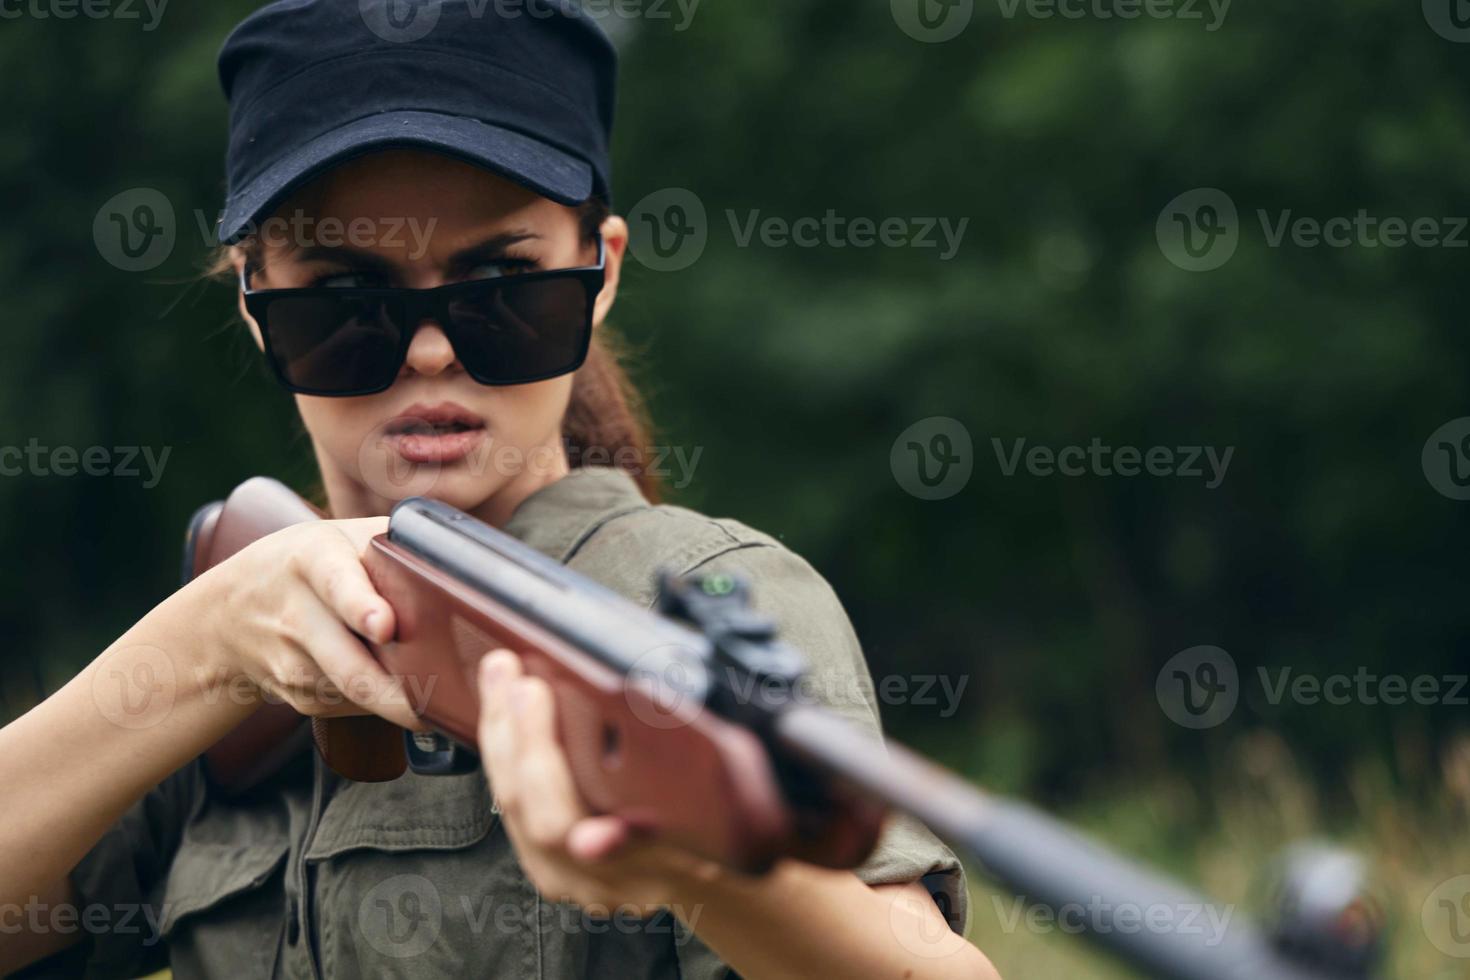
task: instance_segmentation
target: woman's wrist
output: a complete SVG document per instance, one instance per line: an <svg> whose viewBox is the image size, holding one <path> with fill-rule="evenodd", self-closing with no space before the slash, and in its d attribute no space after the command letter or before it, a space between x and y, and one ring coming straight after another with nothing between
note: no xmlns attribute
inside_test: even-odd
<svg viewBox="0 0 1470 980"><path fill-rule="evenodd" d="M715 862L687 855L687 860L673 861L662 876L661 890L666 897L665 905L683 917L691 910L702 906L726 892L734 881L740 876Z"/></svg>
<svg viewBox="0 0 1470 980"><path fill-rule="evenodd" d="M171 665L188 676L178 676L178 682L185 687L195 689L208 701L233 705L251 711L261 702L261 691L246 671L224 625L228 606L228 577L212 569L187 584L150 612L135 628L144 644L157 635L158 642L150 644L167 652Z"/></svg>

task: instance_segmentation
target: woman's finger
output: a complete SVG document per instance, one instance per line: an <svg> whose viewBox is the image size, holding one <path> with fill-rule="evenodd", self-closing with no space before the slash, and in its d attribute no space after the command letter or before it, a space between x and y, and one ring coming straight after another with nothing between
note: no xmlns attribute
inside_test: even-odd
<svg viewBox="0 0 1470 980"><path fill-rule="evenodd" d="M577 822L589 815L574 782L567 758L559 742L556 727L556 709L552 688L540 678L523 676L514 682L509 699L517 747L515 784L522 803L519 816L525 830L536 844L545 848L565 849L567 834Z"/></svg>
<svg viewBox="0 0 1470 980"><path fill-rule="evenodd" d="M317 602L302 613L301 635L296 638L309 658L324 676L320 696L333 702L325 704L323 714L328 716L361 713L353 710L353 705L384 718L400 727L417 730L423 727L411 705L401 682L382 667L363 644L341 621L335 611Z"/></svg>
<svg viewBox="0 0 1470 980"><path fill-rule="evenodd" d="M608 815L587 817L578 821L569 831L566 838L566 850L574 860L593 863L611 860L619 855L634 839L631 827L622 818Z"/></svg>
<svg viewBox="0 0 1470 980"><path fill-rule="evenodd" d="M516 750L515 730L509 704L509 688L521 674L520 659L508 650L494 650L481 659L479 673L480 706L479 725L479 745L483 763L492 788L504 811L508 804L513 807L517 800L514 786Z"/></svg>
<svg viewBox="0 0 1470 980"><path fill-rule="evenodd" d="M307 546L293 555L303 578L326 606L353 631L375 643L384 643L392 638L396 630L395 616L391 606L375 590L363 564L358 546L344 530L327 523L313 529Z"/></svg>

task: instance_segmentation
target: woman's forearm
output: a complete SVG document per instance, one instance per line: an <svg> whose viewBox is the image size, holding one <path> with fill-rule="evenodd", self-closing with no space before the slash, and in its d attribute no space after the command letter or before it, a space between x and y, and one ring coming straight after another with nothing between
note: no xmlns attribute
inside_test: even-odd
<svg viewBox="0 0 1470 980"><path fill-rule="evenodd" d="M788 861L761 878L749 878L715 872L686 883L672 909L696 934L742 976L754 980L795 980L817 976L853 978L910 978L914 980L999 980L991 964L978 949L951 931L921 884L870 887L853 875Z"/></svg>
<svg viewBox="0 0 1470 980"><path fill-rule="evenodd" d="M57 693L0 731L0 788L9 804L0 827L0 906L20 904L55 887L133 803L245 719L259 702L227 683L229 676L203 632L201 612L213 600L210 583L204 577L157 606Z"/></svg>

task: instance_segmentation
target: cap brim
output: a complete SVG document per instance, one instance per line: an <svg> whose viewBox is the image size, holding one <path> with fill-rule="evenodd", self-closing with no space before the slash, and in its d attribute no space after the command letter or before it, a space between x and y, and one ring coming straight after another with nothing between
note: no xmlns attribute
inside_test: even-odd
<svg viewBox="0 0 1470 980"><path fill-rule="evenodd" d="M395 111L361 118L320 136L274 163L229 198L218 232L221 244L236 242L288 195L312 177L335 164L371 151L395 147L417 147L441 152L484 167L557 202L575 207L593 194L594 174L591 165L577 156L523 134L471 118L419 111Z"/></svg>

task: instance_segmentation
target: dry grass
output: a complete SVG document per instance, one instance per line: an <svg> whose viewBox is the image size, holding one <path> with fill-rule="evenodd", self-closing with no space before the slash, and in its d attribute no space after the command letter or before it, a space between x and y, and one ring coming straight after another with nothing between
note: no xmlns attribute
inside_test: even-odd
<svg viewBox="0 0 1470 980"><path fill-rule="evenodd" d="M1388 953L1380 976L1410 980L1470 979L1470 942L1455 946L1449 915L1425 904L1439 884L1470 872L1470 737L1448 746L1441 772L1420 774L1427 790L1411 802L1385 764L1365 763L1344 772L1334 799L1349 801L1329 804L1301 777L1285 744L1270 734L1255 734L1240 743L1230 764L1216 778L1215 804L1206 804L1183 783L1161 780L1117 794L1065 815L1101 840L1164 869L1250 915L1260 914L1273 857L1294 841L1325 840L1371 858L1375 871L1374 899L1385 910ZM1011 897L974 874L970 938L986 951L1006 980L1108 980L1137 976L1077 937L1015 924Z"/></svg>

